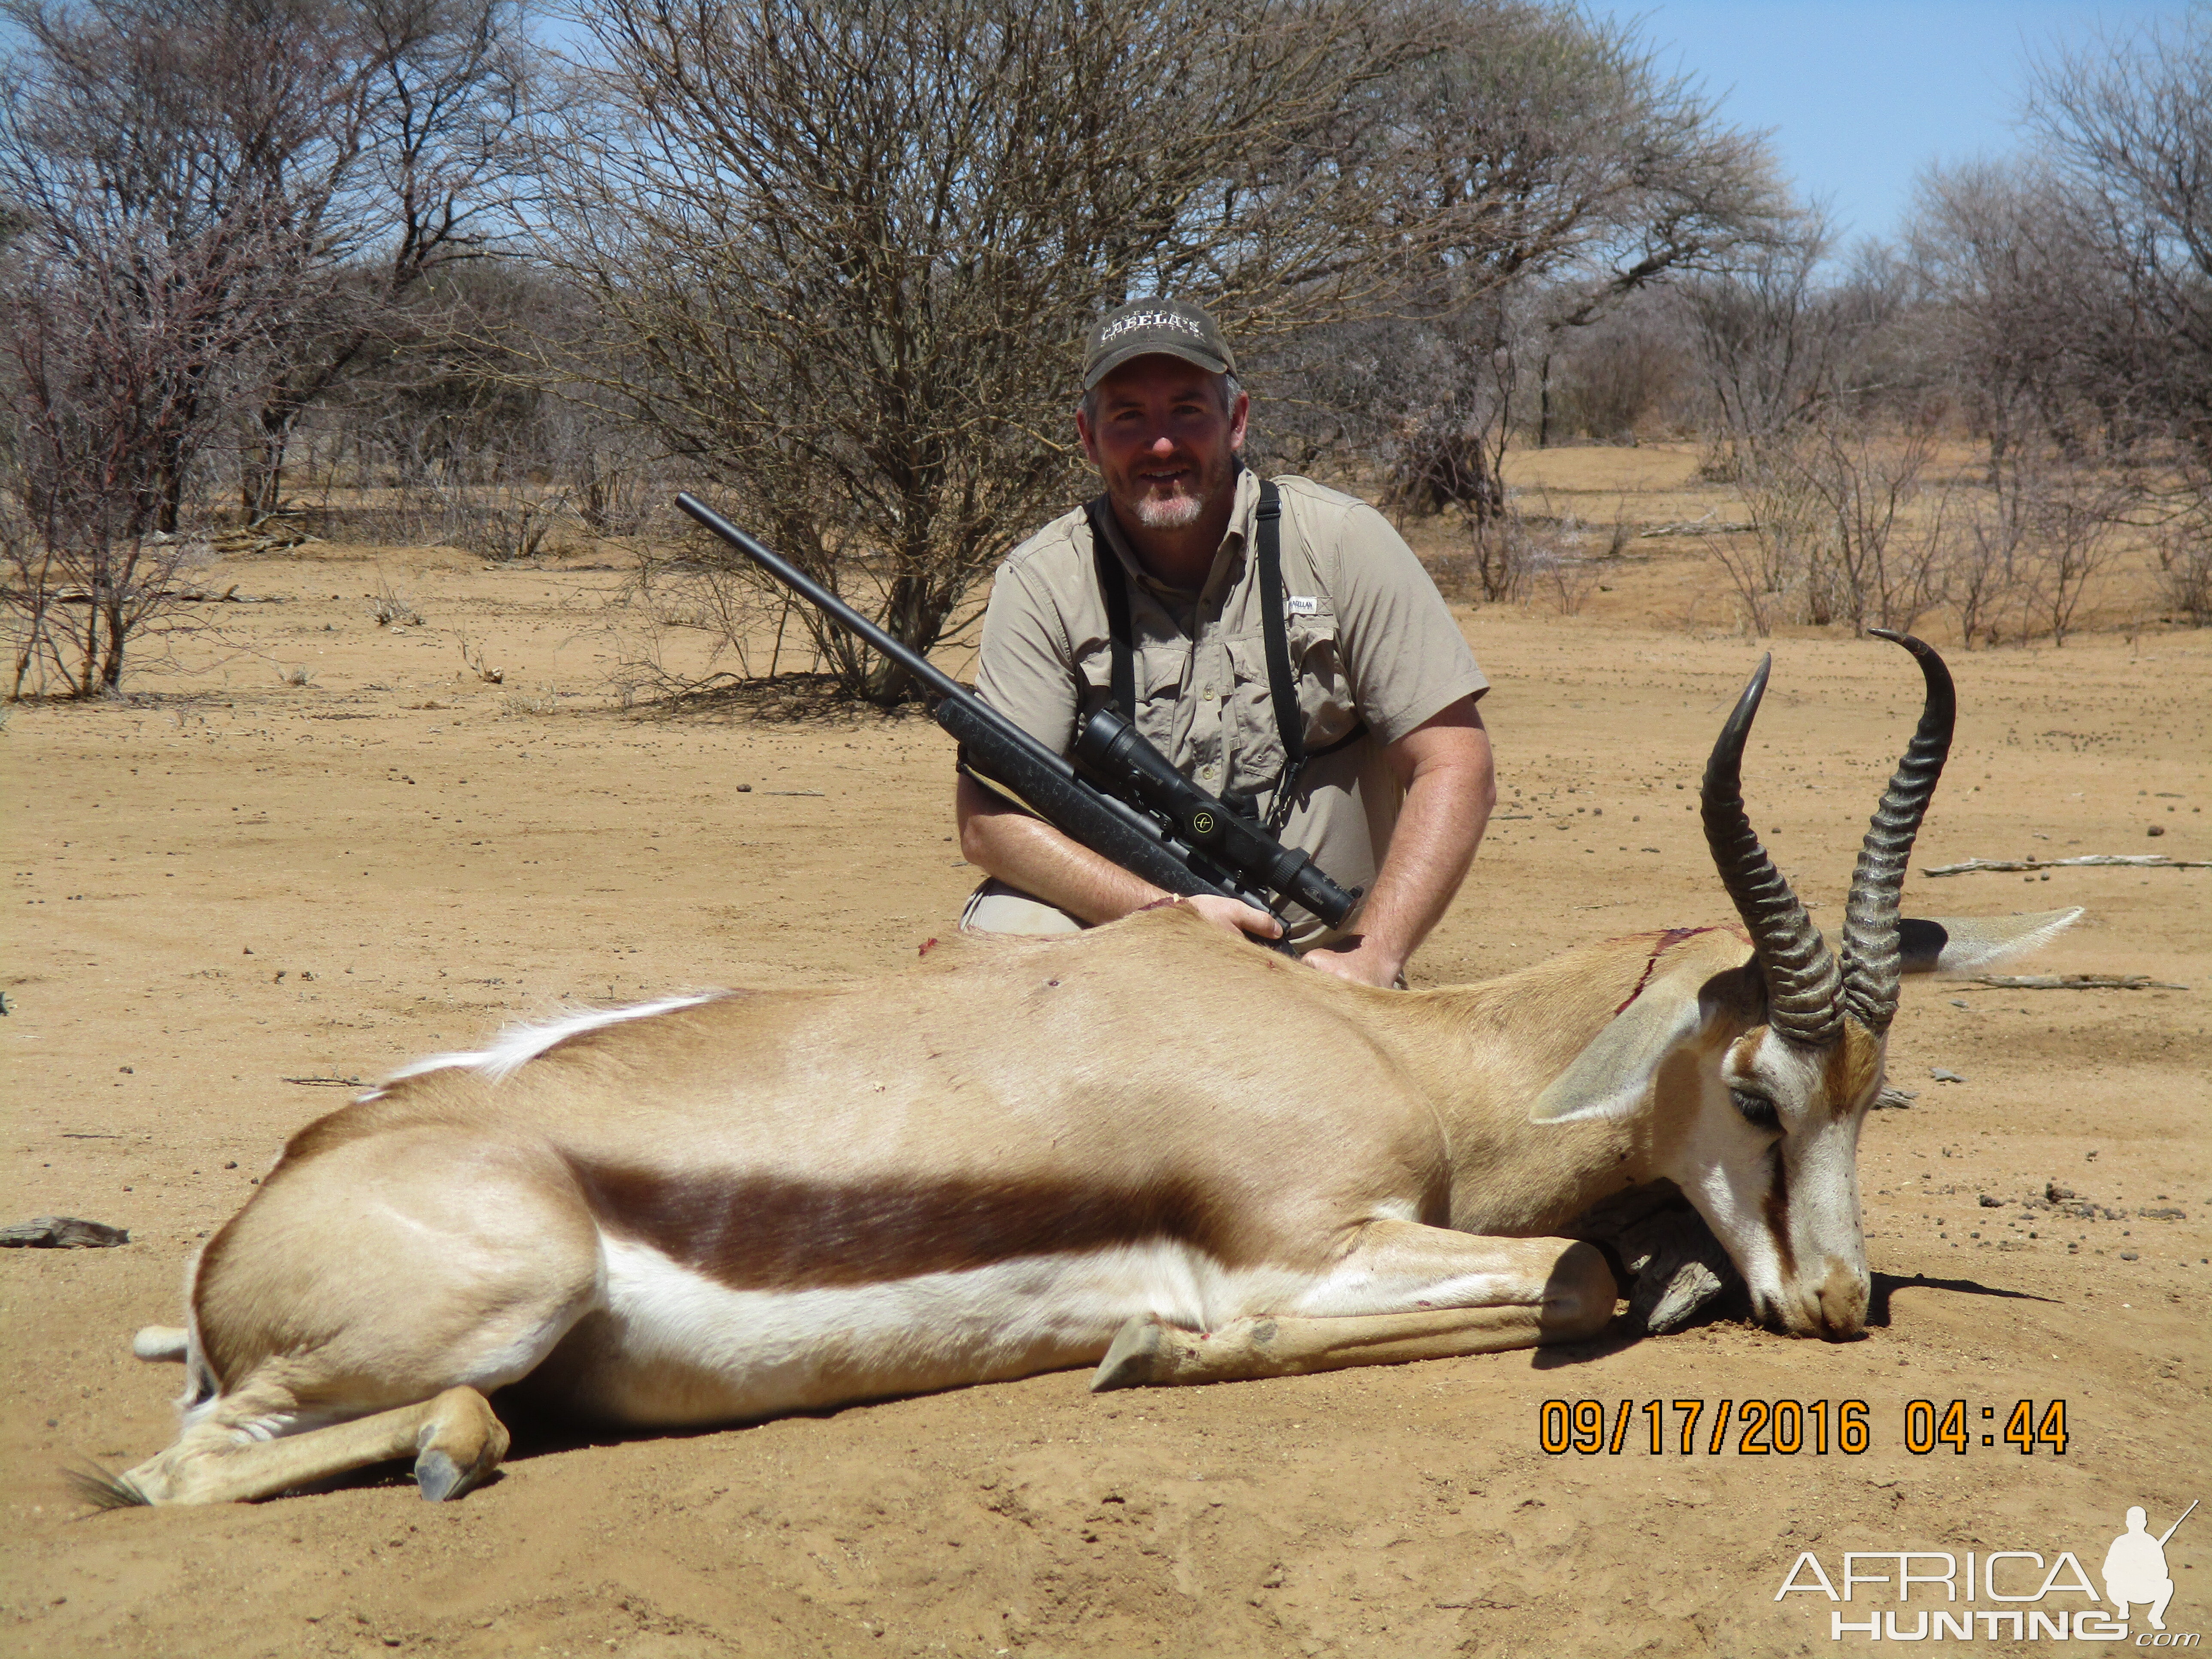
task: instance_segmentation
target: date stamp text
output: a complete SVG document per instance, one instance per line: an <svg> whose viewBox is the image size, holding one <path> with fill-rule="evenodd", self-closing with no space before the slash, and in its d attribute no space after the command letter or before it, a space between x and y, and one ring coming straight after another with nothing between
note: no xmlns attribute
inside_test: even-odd
<svg viewBox="0 0 2212 1659"><path fill-rule="evenodd" d="M1539 1447L1546 1455L1859 1455L1869 1449L1875 1436L1871 1406L1863 1399L1802 1401L1696 1397L1646 1401L1547 1400L1538 1408ZM2066 1401L2017 1400L2004 1407L1916 1398L1905 1405L1901 1416L1902 1444L1914 1455L2002 1447L2030 1456L2039 1449L2063 1456L2068 1439Z"/></svg>

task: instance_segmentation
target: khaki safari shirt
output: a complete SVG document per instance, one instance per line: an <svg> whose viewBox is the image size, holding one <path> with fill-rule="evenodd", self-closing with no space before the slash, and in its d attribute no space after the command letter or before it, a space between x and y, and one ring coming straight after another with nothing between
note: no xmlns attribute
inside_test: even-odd
<svg viewBox="0 0 2212 1659"><path fill-rule="evenodd" d="M1465 638L1417 558L1382 515L1359 501L1295 476L1279 478L1286 631L1310 757L1282 833L1340 885L1371 888L1397 817L1401 793L1382 751L1454 701L1489 689ZM1165 587L1146 576L1104 503L1100 515L1128 579L1138 730L1187 775L1213 794L1246 793L1268 811L1285 762L1268 680L1254 530L1260 482L1249 469L1239 475L1231 524L1202 590L1195 593ZM984 623L977 678L978 695L1051 750L1070 755L1079 722L1110 701L1111 642L1086 514L1078 508L1017 547L998 568ZM1296 907L1287 915L1292 943L1307 949L1332 937L1317 918ZM1364 720L1366 735L1332 755L1315 755Z"/></svg>

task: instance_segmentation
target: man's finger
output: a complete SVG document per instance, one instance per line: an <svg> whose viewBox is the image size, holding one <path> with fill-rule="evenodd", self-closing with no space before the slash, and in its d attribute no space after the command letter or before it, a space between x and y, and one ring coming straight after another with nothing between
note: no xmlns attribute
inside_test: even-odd
<svg viewBox="0 0 2212 1659"><path fill-rule="evenodd" d="M1249 905L1240 905L1239 925L1244 931L1270 939L1279 938L1285 930L1279 920L1267 912Z"/></svg>
<svg viewBox="0 0 2212 1659"><path fill-rule="evenodd" d="M1227 930L1241 932L1267 939L1278 938L1283 927L1278 920L1261 909L1224 896L1198 895L1177 901L1194 908L1209 921Z"/></svg>

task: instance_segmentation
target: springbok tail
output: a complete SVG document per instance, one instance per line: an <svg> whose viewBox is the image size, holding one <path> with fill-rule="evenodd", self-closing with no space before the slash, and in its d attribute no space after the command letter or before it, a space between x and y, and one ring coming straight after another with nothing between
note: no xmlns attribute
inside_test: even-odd
<svg viewBox="0 0 2212 1659"><path fill-rule="evenodd" d="M63 1469L64 1478L76 1496L100 1511L149 1505L149 1500L125 1478L86 1458Z"/></svg>
<svg viewBox="0 0 2212 1659"><path fill-rule="evenodd" d="M147 1363L183 1363L186 1362L190 1333L183 1327L148 1326L137 1331L132 1339L131 1350L135 1358Z"/></svg>

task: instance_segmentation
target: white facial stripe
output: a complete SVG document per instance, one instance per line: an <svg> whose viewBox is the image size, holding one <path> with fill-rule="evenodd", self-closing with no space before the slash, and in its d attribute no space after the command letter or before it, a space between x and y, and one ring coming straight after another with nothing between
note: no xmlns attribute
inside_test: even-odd
<svg viewBox="0 0 2212 1659"><path fill-rule="evenodd" d="M556 1045L575 1036L610 1025L648 1018L714 1000L728 994L715 991L617 1009L592 1011L544 1024L520 1025L507 1029L484 1051L446 1053L413 1061L388 1075L385 1085L441 1069L471 1068L480 1071L489 1081L497 1082ZM380 1090L361 1097L374 1099Z"/></svg>
<svg viewBox="0 0 2212 1659"><path fill-rule="evenodd" d="M1735 1262L1754 1297L1772 1297L1782 1291L1780 1255L1766 1221L1764 1202L1771 1183L1768 1152L1763 1149L1749 1158L1741 1146L1728 1148L1730 1155L1713 1160L1692 1184L1679 1182Z"/></svg>
<svg viewBox="0 0 2212 1659"><path fill-rule="evenodd" d="M1733 1052L1711 1085L1670 1174L1693 1202L1735 1262L1762 1316L1780 1317L1795 1330L1819 1327L1823 1318L1823 1291L1838 1267L1863 1281L1865 1274L1864 1243L1859 1220L1856 1170L1859 1114L1832 1115L1826 1097L1826 1057L1789 1046L1769 1032L1753 1051ZM1784 1125L1795 1127L1782 1142L1747 1125L1728 1098L1727 1084L1743 1083L1778 1099ZM1786 1238L1776 1239L1769 1200L1778 1178L1777 1155L1784 1160L1781 1170Z"/></svg>
<svg viewBox="0 0 2212 1659"><path fill-rule="evenodd" d="M1800 1273L1816 1284L1825 1278L1831 1262L1840 1261L1856 1271L1864 1271L1864 1249L1856 1182L1858 1116L1848 1116L1825 1123L1798 1148L1790 1173L1789 1192L1791 1243Z"/></svg>
<svg viewBox="0 0 2212 1659"><path fill-rule="evenodd" d="M1676 1164L1666 1171L1690 1198L1736 1265L1757 1303L1767 1303L1783 1292L1780 1257L1766 1221L1764 1202L1772 1183L1773 1137L1747 1124L1729 1098L1728 1083L1756 1076L1756 1070L1730 1066L1726 1077L1713 1077L1701 1086L1701 1097L1690 1131L1679 1149Z"/></svg>

